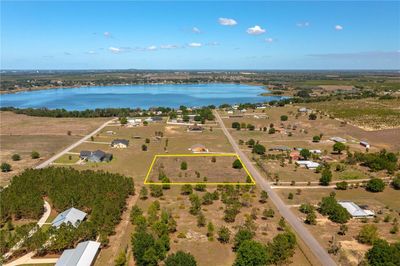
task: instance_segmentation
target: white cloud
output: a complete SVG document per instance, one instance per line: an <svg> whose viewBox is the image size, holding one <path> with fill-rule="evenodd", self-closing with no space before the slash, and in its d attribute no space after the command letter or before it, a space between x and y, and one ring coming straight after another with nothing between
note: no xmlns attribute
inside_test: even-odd
<svg viewBox="0 0 400 266"><path fill-rule="evenodd" d="M253 26L255 27L251 27L247 29L247 33L253 35L258 35L262 34L266 32L266 30L257 25Z"/></svg>
<svg viewBox="0 0 400 266"><path fill-rule="evenodd" d="M264 40L268 43L271 43L275 40L272 38L267 38Z"/></svg>
<svg viewBox="0 0 400 266"><path fill-rule="evenodd" d="M338 31L343 30L343 26L339 25L336 25L335 27L335 31L336 30Z"/></svg>
<svg viewBox="0 0 400 266"><path fill-rule="evenodd" d="M174 49L181 48L177 45L168 44L164 45L160 45L160 49Z"/></svg>
<svg viewBox="0 0 400 266"><path fill-rule="evenodd" d="M200 43L193 42L188 44L190 47L200 47L203 45Z"/></svg>
<svg viewBox="0 0 400 266"><path fill-rule="evenodd" d="M111 37L111 33L106 31L106 32L103 33L104 37L109 38Z"/></svg>
<svg viewBox="0 0 400 266"><path fill-rule="evenodd" d="M157 50L157 46L153 45L150 46L145 49L149 51L153 51Z"/></svg>
<svg viewBox="0 0 400 266"><path fill-rule="evenodd" d="M108 48L109 50L110 51L115 54L121 53L123 50L124 49L120 48L113 47L112 46Z"/></svg>
<svg viewBox="0 0 400 266"><path fill-rule="evenodd" d="M92 55L97 53L96 52L92 50L89 51L85 53L90 54ZM111 48L111 47L110 46L110 48Z"/></svg>
<svg viewBox="0 0 400 266"><path fill-rule="evenodd" d="M200 29L196 27L193 27L192 30L193 33L198 33L196 34L201 33Z"/></svg>
<svg viewBox="0 0 400 266"><path fill-rule="evenodd" d="M311 24L307 21L303 22L299 22L295 25L298 27L309 27L310 25Z"/></svg>
<svg viewBox="0 0 400 266"><path fill-rule="evenodd" d="M218 21L220 25L227 26L232 26L237 25L237 24L236 20L229 18L219 18Z"/></svg>

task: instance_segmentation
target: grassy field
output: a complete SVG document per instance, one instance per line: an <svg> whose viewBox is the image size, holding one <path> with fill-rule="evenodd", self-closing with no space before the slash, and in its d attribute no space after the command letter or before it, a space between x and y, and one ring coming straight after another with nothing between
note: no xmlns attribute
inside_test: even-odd
<svg viewBox="0 0 400 266"><path fill-rule="evenodd" d="M109 119L105 118L96 118L92 119L80 118L57 118L35 117L20 115L9 112L0 112L0 125L1 129L0 136L0 145L1 149L0 158L1 163L4 162L11 164L13 171L6 173L0 172L0 185L3 186L9 183L10 179L15 175L19 173L26 168L33 167L61 150L70 144L75 142L85 135L89 133ZM40 152L41 159L31 159L30 155L33 150ZM21 161L12 161L11 156L16 153L21 156Z"/></svg>

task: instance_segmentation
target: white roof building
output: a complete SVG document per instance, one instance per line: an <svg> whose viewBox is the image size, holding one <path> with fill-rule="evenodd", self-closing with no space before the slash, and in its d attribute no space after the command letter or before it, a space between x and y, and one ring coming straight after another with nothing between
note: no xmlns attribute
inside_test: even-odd
<svg viewBox="0 0 400 266"><path fill-rule="evenodd" d="M83 221L87 214L84 212L72 207L72 208L69 209L61 213L53 220L52 225L54 227L59 228L63 223L67 224L70 223L75 227L77 227L79 223Z"/></svg>
<svg viewBox="0 0 400 266"><path fill-rule="evenodd" d="M348 211L350 215L355 218L371 218L375 216L375 214L373 211L369 210L362 209L362 208L353 202L349 201L338 201L338 205L339 204Z"/></svg>
<svg viewBox="0 0 400 266"><path fill-rule="evenodd" d="M78 244L76 248L64 250L61 256L57 261L56 266L92 266L98 252L99 246L100 248L100 243L95 241L86 241Z"/></svg>
<svg viewBox="0 0 400 266"><path fill-rule="evenodd" d="M309 150L311 153L316 154L320 154L323 152L321 150L317 149L313 150Z"/></svg>
<svg viewBox="0 0 400 266"><path fill-rule="evenodd" d="M300 160L295 162L297 165L306 167L308 169L316 169L320 164L315 162L304 160Z"/></svg>

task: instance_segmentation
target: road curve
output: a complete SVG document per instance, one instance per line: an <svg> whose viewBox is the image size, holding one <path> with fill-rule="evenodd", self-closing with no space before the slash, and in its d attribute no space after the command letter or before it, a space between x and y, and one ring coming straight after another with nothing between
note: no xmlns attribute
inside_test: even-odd
<svg viewBox="0 0 400 266"><path fill-rule="evenodd" d="M72 144L66 148L62 151L35 167L37 169L45 168L46 167L53 162L68 152L81 144L96 134L100 131L105 127L115 120L117 119L115 118L114 118L110 120L101 125L100 127L95 130L78 141Z"/></svg>
<svg viewBox="0 0 400 266"><path fill-rule="evenodd" d="M258 171L254 166L246 154L242 152L237 144L225 126L220 116L217 111L214 111L215 116L223 131L226 136L231 144L234 150L240 157L242 161L245 165L255 180L258 185L264 190L268 192L269 197L274 204L277 208L279 212L291 226L310 249L318 260L320 261L321 265L332 266L336 265L335 261L333 260L327 252L312 235L304 225L291 211L272 188L269 184Z"/></svg>

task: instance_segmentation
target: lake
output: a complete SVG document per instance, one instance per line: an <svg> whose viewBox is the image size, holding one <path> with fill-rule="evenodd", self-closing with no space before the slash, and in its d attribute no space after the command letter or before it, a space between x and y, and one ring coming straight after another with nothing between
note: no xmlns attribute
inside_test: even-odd
<svg viewBox="0 0 400 266"><path fill-rule="evenodd" d="M151 84L135 85L101 86L73 88L65 88L31 91L0 95L0 106L4 107L31 108L44 108L55 109L62 108L68 110L80 110L100 108L141 108L146 109L159 106L176 108L182 105L193 107L212 105L244 103L252 103L265 102L282 99L282 96L261 96L261 93L269 92L261 86L257 86L238 84L219 84L212 83L208 84L163 84L155 85Z"/></svg>

